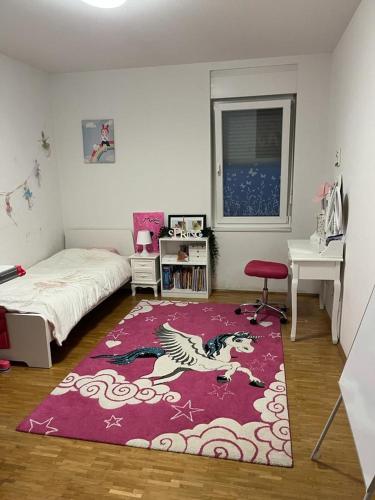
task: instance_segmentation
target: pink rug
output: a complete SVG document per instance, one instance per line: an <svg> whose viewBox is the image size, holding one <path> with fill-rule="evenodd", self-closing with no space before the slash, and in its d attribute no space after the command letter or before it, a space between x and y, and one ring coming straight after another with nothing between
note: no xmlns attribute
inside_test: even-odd
<svg viewBox="0 0 375 500"><path fill-rule="evenodd" d="M292 466L291 446L283 361L283 353L279 319L274 316L263 317L259 325L251 325L244 315L234 315L235 305L221 304L143 300L98 345L52 392L18 427L19 431L86 440L224 458L271 465Z"/></svg>

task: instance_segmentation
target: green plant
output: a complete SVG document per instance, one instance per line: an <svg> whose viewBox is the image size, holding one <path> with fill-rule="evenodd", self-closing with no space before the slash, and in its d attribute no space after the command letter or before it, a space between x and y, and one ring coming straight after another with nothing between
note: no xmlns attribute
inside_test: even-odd
<svg viewBox="0 0 375 500"><path fill-rule="evenodd" d="M210 227L208 227L204 229L203 228L202 233L204 237L208 237L210 254L212 273L215 274L217 266L217 263L219 255L219 249L216 237L214 230Z"/></svg>
<svg viewBox="0 0 375 500"><path fill-rule="evenodd" d="M160 229L158 237L160 238L169 237L169 228L166 226L162 226Z"/></svg>

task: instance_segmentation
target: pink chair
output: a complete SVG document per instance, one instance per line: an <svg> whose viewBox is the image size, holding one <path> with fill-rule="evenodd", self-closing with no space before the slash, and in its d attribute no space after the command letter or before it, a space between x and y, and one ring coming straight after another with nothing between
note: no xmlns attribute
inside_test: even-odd
<svg viewBox="0 0 375 500"><path fill-rule="evenodd" d="M281 263L256 260L252 260L245 265L244 273L249 276L263 278L264 280L262 298L254 303L241 304L239 308L235 310L235 314L253 314L252 320L251 318L249 323L256 324L258 315L263 309L270 309L280 314L280 319L281 323L287 323L287 317L285 313L286 309L286 306L278 304L268 303L268 287L267 289L268 279L285 279L288 275L288 267ZM256 308L255 311L246 311L246 306L251 306Z"/></svg>

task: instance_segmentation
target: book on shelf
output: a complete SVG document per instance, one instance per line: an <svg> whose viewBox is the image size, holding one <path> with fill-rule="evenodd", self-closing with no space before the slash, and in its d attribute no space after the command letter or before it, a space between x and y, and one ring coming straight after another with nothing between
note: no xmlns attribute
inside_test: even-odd
<svg viewBox="0 0 375 500"><path fill-rule="evenodd" d="M167 290L176 289L184 289L198 292L207 290L206 268L201 266L191 266L191 267L175 265L163 265L162 280L163 289Z"/></svg>

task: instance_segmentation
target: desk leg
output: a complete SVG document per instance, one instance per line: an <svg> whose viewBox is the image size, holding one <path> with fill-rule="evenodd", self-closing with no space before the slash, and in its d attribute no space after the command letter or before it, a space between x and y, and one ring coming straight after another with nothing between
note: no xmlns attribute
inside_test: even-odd
<svg viewBox="0 0 375 500"><path fill-rule="evenodd" d="M319 303L320 309L323 310L325 306L326 287L326 282L325 280L321 280L320 284Z"/></svg>
<svg viewBox="0 0 375 500"><path fill-rule="evenodd" d="M332 316L331 330L332 336L332 342L335 344L339 343L338 342L338 322L339 302L340 296L341 284L340 280L335 280L334 283L334 293L333 297Z"/></svg>
<svg viewBox="0 0 375 500"><path fill-rule="evenodd" d="M289 310L291 307L292 300L291 299L291 290L292 280L292 276L291 272L289 272L288 277L288 282L287 299L287 306Z"/></svg>
<svg viewBox="0 0 375 500"><path fill-rule="evenodd" d="M291 341L295 341L296 334L297 314L297 296L298 280L297 278L293 278L291 283L291 287L292 309L292 318L291 337Z"/></svg>

